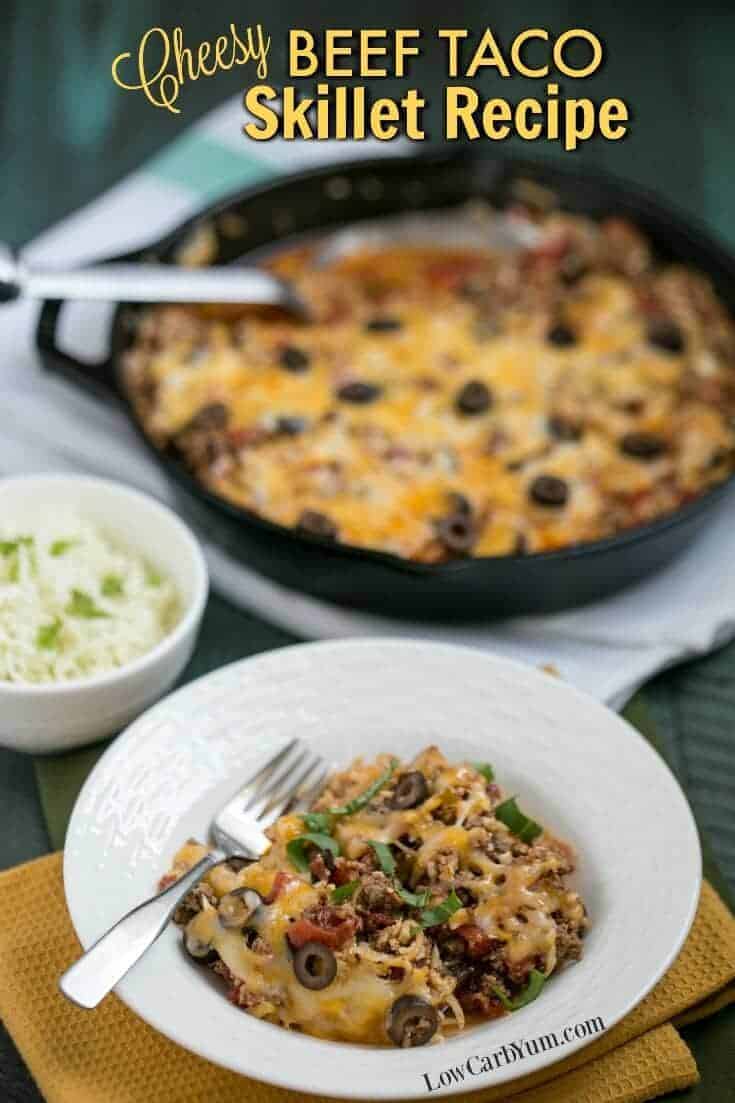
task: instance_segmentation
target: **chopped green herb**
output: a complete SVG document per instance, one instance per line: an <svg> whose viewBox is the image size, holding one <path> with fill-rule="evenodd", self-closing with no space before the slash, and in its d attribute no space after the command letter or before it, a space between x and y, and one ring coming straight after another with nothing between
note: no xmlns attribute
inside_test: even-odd
<svg viewBox="0 0 735 1103"><path fill-rule="evenodd" d="M308 847L314 846L321 850L330 851L335 857L340 855L339 843L329 835L317 833L305 833L295 838L288 843L286 849L292 864L301 872L308 872L309 866Z"/></svg>
<svg viewBox="0 0 735 1103"><path fill-rule="evenodd" d="M0 555L7 557L19 551L21 546L32 547L34 543L34 538L30 536L22 536L12 540L0 540Z"/></svg>
<svg viewBox="0 0 735 1103"><path fill-rule="evenodd" d="M84 591L73 589L71 598L66 608L68 615L89 619L105 618L109 616L106 612L98 607L91 596Z"/></svg>
<svg viewBox="0 0 735 1103"><path fill-rule="evenodd" d="M146 585L153 587L158 587L162 584L163 580L161 575L150 563L146 563L144 567Z"/></svg>
<svg viewBox="0 0 735 1103"><path fill-rule="evenodd" d="M331 833L333 822L332 815L328 812L319 812L315 813L307 813L302 816L304 824L308 831L327 834Z"/></svg>
<svg viewBox="0 0 735 1103"><path fill-rule="evenodd" d="M398 763L395 758L385 771L361 794L351 800L343 806L331 809L324 812L307 813L302 816L303 822L309 831L328 833L332 830L334 818L351 815L366 806L391 777Z"/></svg>
<svg viewBox="0 0 735 1103"><path fill-rule="evenodd" d="M424 890L417 895L407 890L400 885L396 883L396 890L400 898L410 907L421 908L425 907L429 897L429 890Z"/></svg>
<svg viewBox="0 0 735 1103"><path fill-rule="evenodd" d="M62 621L57 616L52 623L39 627L36 638L36 645L39 649L48 650L53 650L57 647L58 637L62 627Z"/></svg>
<svg viewBox="0 0 735 1103"><path fill-rule="evenodd" d="M489 763L477 762L471 763L479 773L483 775L487 782L494 782L494 772L492 767Z"/></svg>
<svg viewBox="0 0 735 1103"><path fill-rule="evenodd" d="M540 993L546 981L545 975L534 968L530 973L527 987L517 996L510 1000L499 988L493 988L494 993L506 1009L510 1011L516 1011L534 1001Z"/></svg>
<svg viewBox="0 0 735 1103"><path fill-rule="evenodd" d="M360 882L356 880L342 885L334 889L331 895L331 902L334 904L339 904L352 897L359 886Z"/></svg>
<svg viewBox="0 0 735 1103"><path fill-rule="evenodd" d="M394 758L388 767L363 793L349 801L346 805L338 808L329 810L333 816L344 816L351 815L365 807L388 781L398 765L398 761Z"/></svg>
<svg viewBox="0 0 735 1103"><path fill-rule="evenodd" d="M369 844L375 852L382 870L388 877L393 877L396 869L396 863L390 848L386 843L372 840L368 840Z"/></svg>
<svg viewBox="0 0 735 1103"><path fill-rule="evenodd" d="M52 557L61 557L69 550L79 542L73 539L60 539L55 541L50 545L49 552Z"/></svg>
<svg viewBox="0 0 735 1103"><path fill-rule="evenodd" d="M379 841L369 840L369 844L373 849L378 859L382 871L393 880L395 890L402 901L411 907L422 908L426 905L429 897L428 889L416 894L404 888L395 876L396 868L396 862L389 845Z"/></svg>
<svg viewBox="0 0 735 1103"><path fill-rule="evenodd" d="M543 827L525 815L518 807L515 797L510 797L495 808L492 814L523 842L530 843L543 832Z"/></svg>
<svg viewBox="0 0 735 1103"><path fill-rule="evenodd" d="M453 915L456 911L460 910L463 906L462 902L453 888L450 894L442 903L433 908L426 909L421 912L420 918L421 926L425 928L442 924Z"/></svg>
<svg viewBox="0 0 735 1103"><path fill-rule="evenodd" d="M124 591L123 581L119 576L112 574L108 574L103 578L101 586L101 591L104 596L111 597L121 596Z"/></svg>

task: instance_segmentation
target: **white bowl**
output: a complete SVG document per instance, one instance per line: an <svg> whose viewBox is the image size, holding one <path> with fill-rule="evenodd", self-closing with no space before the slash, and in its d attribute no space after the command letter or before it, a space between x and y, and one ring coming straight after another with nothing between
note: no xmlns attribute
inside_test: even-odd
<svg viewBox="0 0 735 1103"><path fill-rule="evenodd" d="M551 979L538 999L514 1014L462 1032L440 1044L404 1050L329 1042L257 1020L229 1002L216 978L183 957L180 931L171 926L117 987L117 995L143 1019L177 1043L236 1072L301 1092L374 1101L439 1096L497 1085L541 1069L590 1043L639 1003L670 965L688 932L699 897L701 861L696 830L684 796L662 759L623 719L556 678L477 650L429 643L380 639L300 645L262 654L221 669L180 689L136 721L107 751L88 778L75 806L66 839L63 878L71 917L83 947L88 947L118 918L150 894L181 843L191 835L205 839L212 816L265 758L294 735L303 739L333 765L345 765L353 755L390 751L405 758L434 741L454 760L489 760L507 794L519 793L524 811L576 846L580 858L576 884L588 905L591 921L583 959ZM490 1062L506 1046L512 1057ZM245 1083L242 1099L258 1094ZM523 1051L516 1063L511 1044Z"/></svg>
<svg viewBox="0 0 735 1103"><path fill-rule="evenodd" d="M33 475L0 480L0 513L31 522L47 506L73 510L116 536L126 545L142 554L175 582L184 609L179 623L154 649L119 669L86 679L29 685L0 681L0 746L34 753L64 750L103 738L120 730L168 690L184 668L193 651L208 593L207 566L196 538L171 510L144 494L115 482L91 477L58 475Z"/></svg>

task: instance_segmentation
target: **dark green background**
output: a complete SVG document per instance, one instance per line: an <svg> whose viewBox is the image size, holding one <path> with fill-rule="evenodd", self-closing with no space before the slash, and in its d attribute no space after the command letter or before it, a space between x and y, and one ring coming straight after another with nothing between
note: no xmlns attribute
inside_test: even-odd
<svg viewBox="0 0 735 1103"><path fill-rule="evenodd" d="M734 9L730 0L690 3L631 0L559 3L457 2L296 3L171 0L160 2L95 3L81 0L5 0L0 9L4 63L0 70L3 158L3 202L0 206L0 235L18 244L92 197L224 97L241 91L252 70L238 69L184 87L179 103L181 115L153 108L140 93L120 91L109 78L112 58L124 50L135 51L141 35L151 26L182 26L190 46L225 31L231 19L241 26L260 21L272 38L270 82L283 83L287 27L416 26L424 29L427 46L410 78L429 98L430 132L440 136L440 88L444 81L443 54L432 35L437 26L480 28L490 24L504 44L521 28L540 25L556 33L573 26L589 27L602 37L608 54L602 71L584 82L562 81L562 90L603 98L614 94L627 100L634 114L630 136L619 144L597 139L571 157L607 167L663 191L673 200L709 221L735 241L735 209L729 199L735 170L735 94L731 92ZM516 99L540 83L487 75L477 82L479 90ZM558 154L558 147L533 142L532 153ZM380 82L381 91L392 91L390 80Z"/></svg>
<svg viewBox="0 0 735 1103"><path fill-rule="evenodd" d="M136 49L141 34L152 25L183 26L190 46L223 32L232 19L241 26L260 21L272 38L270 82L283 83L286 34L288 26L419 26L429 44L410 79L431 100L427 118L433 138L440 136L440 89L445 80L440 49L430 44L436 26L481 28L490 23L505 44L519 28L539 25L558 32L574 25L590 27L603 38L608 56L603 71L577 88L578 94L623 97L634 112L630 136L618 144L595 140L569 158L607 168L656 189L735 244L735 90L731 87L735 10L732 3L593 2L581 3L295 3L221 2L95 3L78 0L4 0L0 8L3 63L0 67L0 139L2 154L0 238L20 245L109 186L225 97L242 91L250 71L236 70L185 87L180 98L180 116L152 108L140 93L122 92L110 80L110 63L117 52ZM697 818L731 884L735 884L735 826L730 798L735 754L731 723L735 710L735 644L659 678L644 693L645 719L692 800ZM32 761L0 750L0 867L46 852L49 843L37 799ZM188 678L234 658L291 641L285 634L212 598L201 644ZM684 1032L703 1071L703 1084L686 1099L718 1103L734 1096L732 1054L735 1014L733 1009ZM7 1036L0 1034L0 1100L16 1101L39 1098ZM530 82L486 76L478 82L479 91L515 100L531 92ZM523 150L540 156L560 156L558 147L534 143ZM381 83L381 93L397 92L390 80ZM564 91L572 94L574 82L562 81Z"/></svg>

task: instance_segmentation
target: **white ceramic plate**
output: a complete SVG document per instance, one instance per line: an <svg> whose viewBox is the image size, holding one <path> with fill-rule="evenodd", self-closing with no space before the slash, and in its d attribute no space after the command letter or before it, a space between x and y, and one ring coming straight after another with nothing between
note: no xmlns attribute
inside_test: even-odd
<svg viewBox="0 0 735 1103"><path fill-rule="evenodd" d="M428 1047L398 1050L324 1042L259 1021L230 1005L210 974L182 959L178 931L171 927L118 988L119 996L148 1023L186 1048L235 1071L288 1088L332 1096L379 1100L444 1094L497 1084L531 1072L569 1055L616 1022L649 991L675 957L691 925L699 895L701 862L696 830L685 798L662 760L632 728L606 708L550 676L473 650L411 641L375 640L302 645L269 653L226 667L176 692L135 722L113 745L90 776L75 807L67 838L64 873L69 910L83 946L89 946L113 921L151 891L180 843L189 836L205 837L212 814L245 778L254 762L294 735L310 741L336 766L356 755L388 750L405 757L434 741L451 757L490 760L506 793L521 793L523 809L575 844L579 855L578 882L593 921L582 960L554 977L535 1002L514 1014ZM537 1041L554 1033L561 1042Z"/></svg>

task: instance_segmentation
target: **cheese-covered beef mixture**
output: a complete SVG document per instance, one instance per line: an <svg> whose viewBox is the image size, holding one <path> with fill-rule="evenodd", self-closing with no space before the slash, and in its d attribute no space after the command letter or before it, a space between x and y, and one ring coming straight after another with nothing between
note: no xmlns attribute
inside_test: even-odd
<svg viewBox="0 0 735 1103"><path fill-rule="evenodd" d="M256 311L161 306L144 315L126 362L126 383L148 434L160 447L174 449L208 490L271 521L324 538L422 561L541 552L599 539L666 514L732 473L735 442L735 325L707 279L688 267L657 263L642 233L620 218L595 221L562 213L535 215L525 208L511 217L527 219L533 230L532 247L504 250L397 245L324 259L318 246L291 248L270 263L293 282L314 313L308 324Z"/></svg>
<svg viewBox="0 0 735 1103"><path fill-rule="evenodd" d="M268 833L273 845L259 861L231 860L214 867L184 901L176 914L187 953L223 977L231 1002L259 1018L326 1039L407 1047L437 1040L471 1022L510 1014L536 998L553 972L580 957L588 921L584 903L565 881L575 866L571 848L525 814L514 798L504 798L488 763L451 765L435 747L429 747L408 765L383 754L370 764L358 759L348 769L332 776L311 813L284 815ZM192 840L178 852L163 888L196 863L208 849Z"/></svg>

